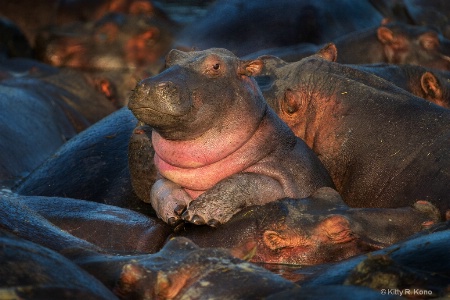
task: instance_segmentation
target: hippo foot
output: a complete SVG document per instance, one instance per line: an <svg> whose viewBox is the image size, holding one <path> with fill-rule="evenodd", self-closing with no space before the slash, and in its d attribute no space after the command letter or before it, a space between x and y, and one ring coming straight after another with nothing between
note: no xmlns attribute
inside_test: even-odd
<svg viewBox="0 0 450 300"><path fill-rule="evenodd" d="M182 221L181 216L188 206L193 200L180 186L166 179L158 179L152 187L151 192L151 203L159 218L160 218L165 222L172 226L176 226Z"/></svg>
<svg viewBox="0 0 450 300"><path fill-rule="evenodd" d="M235 207L229 203L225 203L217 199L211 199L207 192L191 203L181 216L183 220L197 225L208 225L212 227L217 227L226 222L236 213L241 209L239 207Z"/></svg>

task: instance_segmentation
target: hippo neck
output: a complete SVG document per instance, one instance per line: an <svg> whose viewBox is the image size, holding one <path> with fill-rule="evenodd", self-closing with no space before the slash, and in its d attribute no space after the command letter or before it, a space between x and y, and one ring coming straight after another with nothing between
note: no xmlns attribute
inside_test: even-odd
<svg viewBox="0 0 450 300"><path fill-rule="evenodd" d="M237 173L243 171L256 163L273 151L276 145L272 142L278 128L273 125L275 115L273 111L266 108L262 117L257 126L252 133L242 144L230 151L227 148L226 155L218 156L215 154L220 150L210 146L206 147L201 141L198 146L189 141L171 141L165 140L157 134L153 133L152 139L156 142L154 159L156 167L161 175L185 188L192 195L198 195L210 188L223 179ZM193 160L185 164L181 159L166 160L167 155L160 156L161 150L168 151L172 151L169 158L182 156ZM215 160L209 160L204 158L212 152L215 156ZM221 146L226 145L223 138L216 138Z"/></svg>
<svg viewBox="0 0 450 300"><path fill-rule="evenodd" d="M237 112L232 112L233 115L238 115L238 117L231 119L225 119L194 139L188 139L184 140L180 139L176 140L167 139L154 130L152 133L152 142L156 153L162 160L171 165L182 168L195 168L200 167L214 163L223 159L240 148L258 131L262 121L266 114L267 108L267 104L252 109L246 107Z"/></svg>

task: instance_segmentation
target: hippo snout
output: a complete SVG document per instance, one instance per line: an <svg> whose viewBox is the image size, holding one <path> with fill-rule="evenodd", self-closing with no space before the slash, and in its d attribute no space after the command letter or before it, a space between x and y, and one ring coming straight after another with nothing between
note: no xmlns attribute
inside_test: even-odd
<svg viewBox="0 0 450 300"><path fill-rule="evenodd" d="M154 114L161 116L167 115L176 117L185 115L190 111L191 103L189 95L185 90L185 88L174 82L169 80L156 80L153 78L147 78L139 83L135 89L130 99L129 108L136 114L140 114L144 113L149 115ZM146 112L138 112L142 110Z"/></svg>

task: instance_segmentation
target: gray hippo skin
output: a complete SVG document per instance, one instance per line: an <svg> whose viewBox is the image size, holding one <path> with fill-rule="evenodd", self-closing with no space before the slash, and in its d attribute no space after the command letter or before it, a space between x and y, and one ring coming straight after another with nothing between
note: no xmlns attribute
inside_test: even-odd
<svg viewBox="0 0 450 300"><path fill-rule="evenodd" d="M318 54L290 64L273 57L265 57L265 69L261 74L269 75L273 80L272 87L264 91L265 98L294 132L310 146L327 168L345 202L352 207L396 207L409 206L418 200L427 200L438 208L443 216L450 207L449 195L450 165L449 149L450 145L450 111L408 93L385 80L371 74L334 62L335 56L332 47L326 47Z"/></svg>
<svg viewBox="0 0 450 300"><path fill-rule="evenodd" d="M227 49L211 49L203 51L185 52L172 50L166 58L167 69L159 75L141 81L136 87L130 100L129 107L139 121L153 128L151 140L155 152L154 161L160 177L152 187L150 200L159 217L171 224L177 223L181 218L192 223L215 226L229 220L231 216L246 206L265 203L286 197L299 198L307 196L320 187L333 185L328 173L314 154L276 115L265 102L254 80L249 77L258 73L263 65L260 60L242 61Z"/></svg>
<svg viewBox="0 0 450 300"><path fill-rule="evenodd" d="M213 229L206 226L198 226L186 224L184 230L178 230L172 236L185 236L201 247L222 247L231 249L236 256L243 257L250 254L249 260L256 263L300 265L314 265L339 261L356 255L385 247L404 239L434 224L440 220L440 215L437 209L427 201L418 201L412 207L392 208L351 208L346 205L340 196L333 188L323 187L307 198L299 199L283 199L262 205L246 207L231 218L228 222L217 228Z"/></svg>

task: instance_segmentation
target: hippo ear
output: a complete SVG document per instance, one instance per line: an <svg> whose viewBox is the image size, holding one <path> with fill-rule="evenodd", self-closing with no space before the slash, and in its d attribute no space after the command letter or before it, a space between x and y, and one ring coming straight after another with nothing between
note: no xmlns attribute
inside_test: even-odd
<svg viewBox="0 0 450 300"><path fill-rule="evenodd" d="M126 294L134 290L141 280L147 276L146 272L138 265L133 263L130 263L123 266L120 276L115 288L115 292Z"/></svg>
<svg viewBox="0 0 450 300"><path fill-rule="evenodd" d="M427 97L428 97L432 100L440 100L442 97L442 89L438 79L436 77L433 73L429 72L425 72L421 77L421 86Z"/></svg>
<svg viewBox="0 0 450 300"><path fill-rule="evenodd" d="M322 240L326 242L339 243L345 243L354 240L355 238L354 234L351 229L349 220L345 217L341 215L332 215L322 220L318 227L316 228L318 236L320 236Z"/></svg>
<svg viewBox="0 0 450 300"><path fill-rule="evenodd" d="M394 40L394 33L388 28L384 26L382 26L377 29L377 37L379 41L383 44L389 44L393 42Z"/></svg>
<svg viewBox="0 0 450 300"><path fill-rule="evenodd" d="M269 55L264 55L257 58L259 60L263 63L263 65L262 69L258 75L259 76L269 75L272 76L275 74L278 69L288 64L288 63L281 59L275 56Z"/></svg>
<svg viewBox="0 0 450 300"><path fill-rule="evenodd" d="M337 49L335 44L333 43L328 43L327 45L317 52L317 55L322 58L329 61L334 62L337 60Z"/></svg>
<svg viewBox="0 0 450 300"><path fill-rule="evenodd" d="M259 76L263 68L263 62L259 59L257 59L255 60L240 61L240 64L238 70L239 75L252 76Z"/></svg>
<svg viewBox="0 0 450 300"><path fill-rule="evenodd" d="M435 32L431 31L420 35L419 40L420 45L426 50L437 50L439 47L439 40L438 36Z"/></svg>
<svg viewBox="0 0 450 300"><path fill-rule="evenodd" d="M166 56L165 60L166 62L166 66L170 66L174 65L177 61L187 58L188 54L188 53L176 49L172 49Z"/></svg>
<svg viewBox="0 0 450 300"><path fill-rule="evenodd" d="M290 89L287 89L285 92L284 97L281 104L281 110L286 113L290 115L291 115L298 111L299 109L300 104L296 97L295 93Z"/></svg>
<svg viewBox="0 0 450 300"><path fill-rule="evenodd" d="M281 249L286 247L291 246L290 241L291 240L287 238L279 233L275 231L270 230L266 230L263 234L263 241L266 246L272 250L274 250Z"/></svg>

